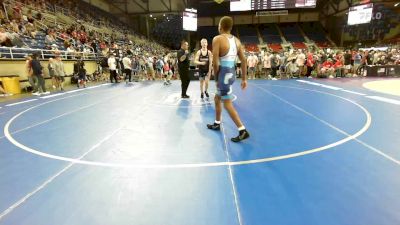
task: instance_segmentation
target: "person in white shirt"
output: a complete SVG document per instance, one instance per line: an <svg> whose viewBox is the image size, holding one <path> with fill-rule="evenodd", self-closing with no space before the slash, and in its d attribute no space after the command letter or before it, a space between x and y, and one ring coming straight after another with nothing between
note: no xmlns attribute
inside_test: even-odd
<svg viewBox="0 0 400 225"><path fill-rule="evenodd" d="M75 50L73 46L71 45L69 46L68 47L66 51L68 52L66 53L67 59L73 59L75 54Z"/></svg>
<svg viewBox="0 0 400 225"><path fill-rule="evenodd" d="M296 63L294 58L287 62L285 70L288 77L289 78L293 78L291 77L297 76L297 75L299 71L299 70Z"/></svg>
<svg viewBox="0 0 400 225"><path fill-rule="evenodd" d="M88 59L91 52L91 51L89 47L85 45L83 51L83 59Z"/></svg>
<svg viewBox="0 0 400 225"><path fill-rule="evenodd" d="M56 81L56 86L60 88L62 92L64 90L65 72L65 68L61 58L59 54L56 54L55 59L53 64L54 64L55 77Z"/></svg>
<svg viewBox="0 0 400 225"><path fill-rule="evenodd" d="M301 77L303 75L304 69L304 65L306 61L306 59L305 54L301 51L303 50L299 49L296 61L296 63L299 69L299 76Z"/></svg>
<svg viewBox="0 0 400 225"><path fill-rule="evenodd" d="M271 68L271 55L268 51L263 57L262 59L263 65L263 69L265 77L271 79L271 74L270 76Z"/></svg>
<svg viewBox="0 0 400 225"><path fill-rule="evenodd" d="M111 54L108 60L108 64L110 72L110 81L112 84L114 79L115 83L119 83L117 79L117 72L116 70L117 64L116 64L117 62L114 54Z"/></svg>
<svg viewBox="0 0 400 225"><path fill-rule="evenodd" d="M132 73L132 69L131 67L132 63L131 59L131 55L125 55L125 56L122 60L123 65L124 69L125 76L125 80L127 84L132 82L131 78Z"/></svg>
<svg viewBox="0 0 400 225"><path fill-rule="evenodd" d="M147 64L148 76L148 80L155 80L155 73L153 65L154 63L154 58L150 56L147 59Z"/></svg>
<svg viewBox="0 0 400 225"><path fill-rule="evenodd" d="M258 63L258 59L256 55L255 56L253 52L249 54L251 55L249 57L248 55L247 62L249 75L249 79L255 79L255 75L256 69Z"/></svg>

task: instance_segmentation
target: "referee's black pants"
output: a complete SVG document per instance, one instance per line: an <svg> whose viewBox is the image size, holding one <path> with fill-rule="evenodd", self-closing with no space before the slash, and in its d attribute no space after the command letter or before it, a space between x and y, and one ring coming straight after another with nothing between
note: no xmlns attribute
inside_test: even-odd
<svg viewBox="0 0 400 225"><path fill-rule="evenodd" d="M117 76L117 71L115 70L110 70L110 82L113 83L113 78L115 81L115 83L118 83Z"/></svg>
<svg viewBox="0 0 400 225"><path fill-rule="evenodd" d="M189 70L187 69L181 69L183 70L179 70L179 73L181 81L181 87L182 91L181 95L184 96L188 95L187 94L187 90L190 83L189 72Z"/></svg>

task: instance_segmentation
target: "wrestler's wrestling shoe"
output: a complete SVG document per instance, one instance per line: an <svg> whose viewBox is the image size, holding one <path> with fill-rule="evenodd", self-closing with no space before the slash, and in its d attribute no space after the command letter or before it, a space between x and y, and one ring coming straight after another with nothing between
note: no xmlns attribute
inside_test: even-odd
<svg viewBox="0 0 400 225"><path fill-rule="evenodd" d="M249 133L245 128L244 130L240 130L239 133L239 135L237 137L231 138L231 141L235 142L239 142L246 139L250 137Z"/></svg>
<svg viewBox="0 0 400 225"><path fill-rule="evenodd" d="M212 124L207 124L207 128L213 130L220 130L220 124L214 123Z"/></svg>

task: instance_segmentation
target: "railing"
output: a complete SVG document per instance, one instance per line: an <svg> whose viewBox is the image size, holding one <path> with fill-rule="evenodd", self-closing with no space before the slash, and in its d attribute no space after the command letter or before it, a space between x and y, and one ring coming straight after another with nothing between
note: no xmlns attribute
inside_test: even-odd
<svg viewBox="0 0 400 225"><path fill-rule="evenodd" d="M0 58L17 59L21 59L30 54L36 53L38 54L40 59L45 59L54 58L55 54L55 53L59 53L62 59L76 59L78 56L84 59L96 60L98 58L96 53L90 52L72 52L56 50L37 49L27 48L18 48L0 47Z"/></svg>

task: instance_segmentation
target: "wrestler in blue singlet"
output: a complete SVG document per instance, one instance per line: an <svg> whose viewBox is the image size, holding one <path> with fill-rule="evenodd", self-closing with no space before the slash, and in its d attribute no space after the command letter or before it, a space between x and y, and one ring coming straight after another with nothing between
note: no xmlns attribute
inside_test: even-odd
<svg viewBox="0 0 400 225"><path fill-rule="evenodd" d="M217 95L221 97L222 100L231 99L233 98L232 91L232 85L234 82L236 78L235 64L237 55L237 48L235 38L233 35L231 37L227 38L229 42L230 47L228 53L224 56L220 57L220 64L218 76L217 87Z"/></svg>

